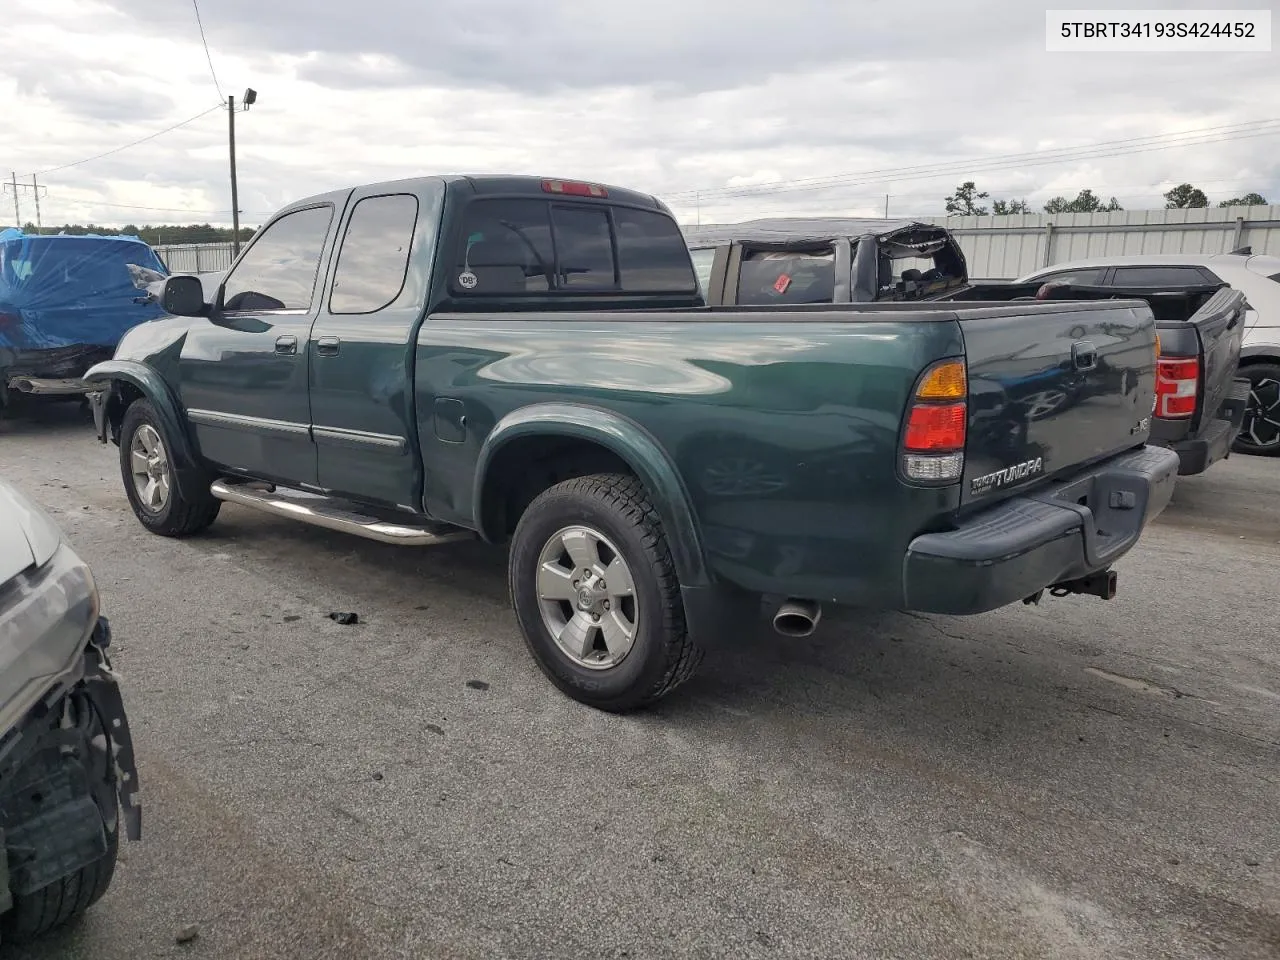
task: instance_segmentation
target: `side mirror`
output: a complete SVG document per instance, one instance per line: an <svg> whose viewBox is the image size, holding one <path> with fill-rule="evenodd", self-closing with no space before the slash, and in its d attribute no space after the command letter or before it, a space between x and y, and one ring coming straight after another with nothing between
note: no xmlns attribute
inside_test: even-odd
<svg viewBox="0 0 1280 960"><path fill-rule="evenodd" d="M167 313L178 316L202 316L206 311L206 303L202 284L198 278L193 276L169 276L164 282L161 294L161 306Z"/></svg>

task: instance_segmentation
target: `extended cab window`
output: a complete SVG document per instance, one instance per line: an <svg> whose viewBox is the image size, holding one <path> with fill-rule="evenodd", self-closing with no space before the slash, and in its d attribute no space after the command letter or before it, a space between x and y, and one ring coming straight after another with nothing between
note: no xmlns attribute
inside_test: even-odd
<svg viewBox="0 0 1280 960"><path fill-rule="evenodd" d="M338 258L329 309L332 314L365 314L379 311L395 301L403 289L418 211L418 202L415 196L402 194L364 198L357 203L349 220Z"/></svg>
<svg viewBox="0 0 1280 960"><path fill-rule="evenodd" d="M332 217L332 206L325 205L289 213L276 220L260 233L224 283L223 310L305 310L311 307L321 255Z"/></svg>
<svg viewBox="0 0 1280 960"><path fill-rule="evenodd" d="M738 305L792 304L833 303L835 274L833 249L828 247L820 250L808 251L744 251L740 267L737 300Z"/></svg>
<svg viewBox="0 0 1280 960"><path fill-rule="evenodd" d="M1171 288L1204 285L1208 280L1200 270L1194 267L1170 266L1117 267L1111 285L1125 287L1166 287Z"/></svg>
<svg viewBox="0 0 1280 960"><path fill-rule="evenodd" d="M646 211L595 204L576 204L560 201L485 199L471 202L466 209L462 243L454 262L449 284L454 295L510 295L546 293L553 290L694 293L698 286L681 232L671 218Z"/></svg>

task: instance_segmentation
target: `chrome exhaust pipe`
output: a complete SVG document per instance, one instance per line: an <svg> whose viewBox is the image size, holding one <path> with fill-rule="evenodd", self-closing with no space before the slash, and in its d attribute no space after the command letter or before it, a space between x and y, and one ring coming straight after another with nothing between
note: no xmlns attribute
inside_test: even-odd
<svg viewBox="0 0 1280 960"><path fill-rule="evenodd" d="M795 638L807 637L813 633L821 617L821 605L814 601L792 598L783 603L776 612L772 621L775 631L784 636Z"/></svg>

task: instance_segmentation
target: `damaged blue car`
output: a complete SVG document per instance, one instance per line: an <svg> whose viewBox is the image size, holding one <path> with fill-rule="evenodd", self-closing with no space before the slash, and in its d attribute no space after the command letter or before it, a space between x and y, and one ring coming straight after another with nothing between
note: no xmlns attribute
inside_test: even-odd
<svg viewBox="0 0 1280 960"><path fill-rule="evenodd" d="M153 249L137 237L110 236L28 235L12 228L0 231L0 411L22 399L83 399L89 386L79 378L94 364L110 357L126 330L163 314L147 287L167 277L167 270Z"/></svg>

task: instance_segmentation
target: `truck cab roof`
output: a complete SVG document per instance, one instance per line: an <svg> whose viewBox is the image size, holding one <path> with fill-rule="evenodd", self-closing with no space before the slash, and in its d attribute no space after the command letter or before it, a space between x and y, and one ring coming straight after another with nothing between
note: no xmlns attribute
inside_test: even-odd
<svg viewBox="0 0 1280 960"><path fill-rule="evenodd" d="M290 211L323 203L340 204L352 191L393 193L410 190L427 182L469 186L475 196L542 196L560 191L545 185L584 185L594 188L598 193L567 193L568 198L578 201L600 201L615 204L624 204L668 213L666 205L652 195L608 184L590 183L568 179L522 175L490 174L443 174L399 179L366 184L357 184L307 197L291 203L277 211L273 219Z"/></svg>

